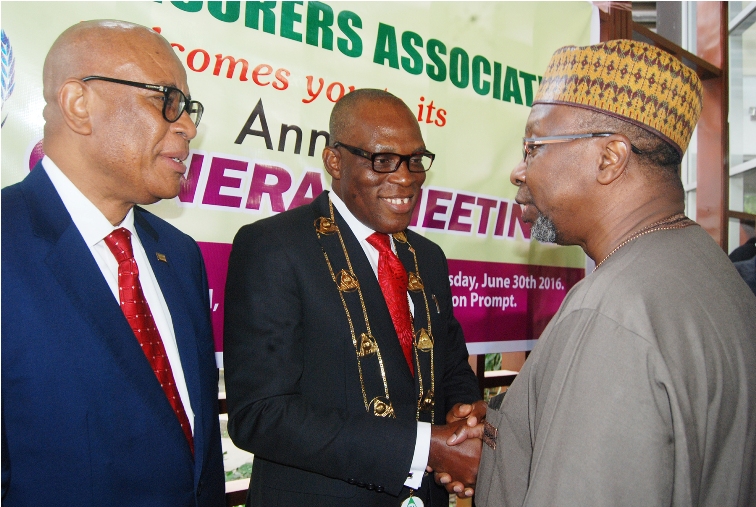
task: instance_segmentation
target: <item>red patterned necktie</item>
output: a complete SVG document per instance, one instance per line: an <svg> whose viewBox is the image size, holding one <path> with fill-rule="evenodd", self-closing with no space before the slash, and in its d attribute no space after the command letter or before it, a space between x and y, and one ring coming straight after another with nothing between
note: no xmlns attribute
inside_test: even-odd
<svg viewBox="0 0 756 507"><path fill-rule="evenodd" d="M398 337L411 372L414 377L414 364L412 354L413 343L412 318L410 313L407 293L408 287L408 276L401 261L391 249L389 235L377 232L367 238L368 242L379 251L378 272L378 280L389 310Z"/></svg>
<svg viewBox="0 0 756 507"><path fill-rule="evenodd" d="M182 403L166 353L165 348L143 292L139 278L138 268L133 254L130 231L124 228L118 228L105 238L105 242L118 262L118 278L120 306L175 413L188 442L193 455L194 453L193 437L190 424Z"/></svg>

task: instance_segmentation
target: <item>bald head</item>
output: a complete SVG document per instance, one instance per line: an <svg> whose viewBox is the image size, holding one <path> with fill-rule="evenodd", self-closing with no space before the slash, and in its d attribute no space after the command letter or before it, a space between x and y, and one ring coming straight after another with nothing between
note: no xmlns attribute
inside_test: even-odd
<svg viewBox="0 0 756 507"><path fill-rule="evenodd" d="M66 81L92 75L115 76L120 69L136 66L137 62L152 59L159 54L164 58L166 54L173 56L178 66L183 68L168 42L155 31L137 24L115 20L94 20L81 22L68 28L54 42L45 59L43 70L43 93L47 106L44 113L46 122L55 121L59 90Z"/></svg>
<svg viewBox="0 0 756 507"><path fill-rule="evenodd" d="M189 155L189 142L197 135L196 126L184 108L177 119L167 119L165 112L167 94L173 87L190 96L185 70L169 43L156 32L140 25L116 20L98 20L78 23L64 31L53 44L45 60L43 72L43 90L45 101L44 152L82 192L116 225L134 204L146 204L173 197L179 192L181 176L187 171L184 162ZM157 85L169 88L158 90L144 85Z"/></svg>
<svg viewBox="0 0 756 507"><path fill-rule="evenodd" d="M156 32L143 26L118 20L94 20L81 22L68 28L56 39L48 53L44 63L43 76L45 98L49 101L52 96L67 78L80 78L94 73L102 74L132 60L138 60L146 56L133 57L138 42L171 50L170 44Z"/></svg>
<svg viewBox="0 0 756 507"><path fill-rule="evenodd" d="M410 160L427 152L417 120L403 101L388 92L372 89L360 89L349 93L339 100L333 108L330 120L330 146L323 148L323 165L332 178L332 190L359 221L374 231L390 234L404 230L410 222L412 214L421 194L421 187L427 175ZM381 153L380 161L398 154L402 156L391 172L377 171L375 162Z"/></svg>
<svg viewBox="0 0 756 507"><path fill-rule="evenodd" d="M338 101L332 110L329 123L330 141L331 144L338 141L343 141L348 132L354 128L354 124L361 121L361 116L359 112L363 106L369 104L372 106L378 106L382 103L402 109L406 110L408 116L414 118L413 114L403 101L394 95L386 91L378 89L367 89L357 89L347 94Z"/></svg>

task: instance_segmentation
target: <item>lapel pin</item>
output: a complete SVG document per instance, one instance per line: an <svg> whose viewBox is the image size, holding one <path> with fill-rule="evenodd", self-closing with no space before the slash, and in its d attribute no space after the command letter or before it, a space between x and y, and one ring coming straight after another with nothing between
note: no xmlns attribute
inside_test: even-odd
<svg viewBox="0 0 756 507"><path fill-rule="evenodd" d="M157 252L156 254L157 258L159 261L167 263L167 259L165 255L161 253Z"/></svg>

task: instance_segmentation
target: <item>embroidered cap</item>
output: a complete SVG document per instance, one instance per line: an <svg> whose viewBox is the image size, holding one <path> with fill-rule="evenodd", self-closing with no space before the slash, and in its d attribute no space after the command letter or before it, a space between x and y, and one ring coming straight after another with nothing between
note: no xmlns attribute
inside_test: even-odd
<svg viewBox="0 0 756 507"><path fill-rule="evenodd" d="M560 104L587 108L625 120L656 134L675 147L681 157L687 148L702 108L702 84L694 71L663 50L642 42L627 40L614 40L599 44L583 47L567 46L556 51L550 60L533 104Z"/></svg>

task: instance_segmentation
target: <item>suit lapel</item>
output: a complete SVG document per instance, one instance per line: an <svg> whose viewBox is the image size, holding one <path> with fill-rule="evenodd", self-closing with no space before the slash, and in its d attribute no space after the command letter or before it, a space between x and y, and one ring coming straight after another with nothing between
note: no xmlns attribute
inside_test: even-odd
<svg viewBox="0 0 756 507"><path fill-rule="evenodd" d="M398 401L406 398L405 403L414 404L415 397L414 380L408 367L376 275L359 242L339 213L334 209L335 218L341 232L354 271L360 285L367 310L371 331L380 349L387 376L390 396L396 408ZM330 216L327 193L324 192L313 204L319 216ZM364 325L361 307L356 303L357 311L351 310L353 322L360 322L354 327L358 339ZM336 268L336 259L344 257L341 248L336 238L328 252L336 271L342 268ZM375 370L365 374L365 382L378 381L379 391L383 391L379 370ZM357 293L349 293L344 296L357 298Z"/></svg>
<svg viewBox="0 0 756 507"><path fill-rule="evenodd" d="M396 333L390 313L375 273L359 242L346 224L337 213L337 221L342 229L345 243L351 258L355 273L360 281L369 314L371 327L382 352L388 356L398 358L397 364L402 366L401 370L408 380L412 377Z"/></svg>
<svg viewBox="0 0 756 507"><path fill-rule="evenodd" d="M114 362L149 406L158 413L171 409L159 384L132 331L90 251L43 168L39 163L24 182L24 192L32 214L32 226L36 235L50 241L50 249L45 261L52 275L71 300L72 304L89 324L93 335L101 339L103 345L109 349Z"/></svg>
<svg viewBox="0 0 756 507"><path fill-rule="evenodd" d="M185 299L171 255L171 245L161 241L158 233L144 217L141 208L134 207L134 221L136 230L164 298L168 307L173 327L185 381L194 413L195 459L197 463L202 463L204 449L202 443L203 418L200 380L199 375L199 361L196 336L193 321L187 310Z"/></svg>

